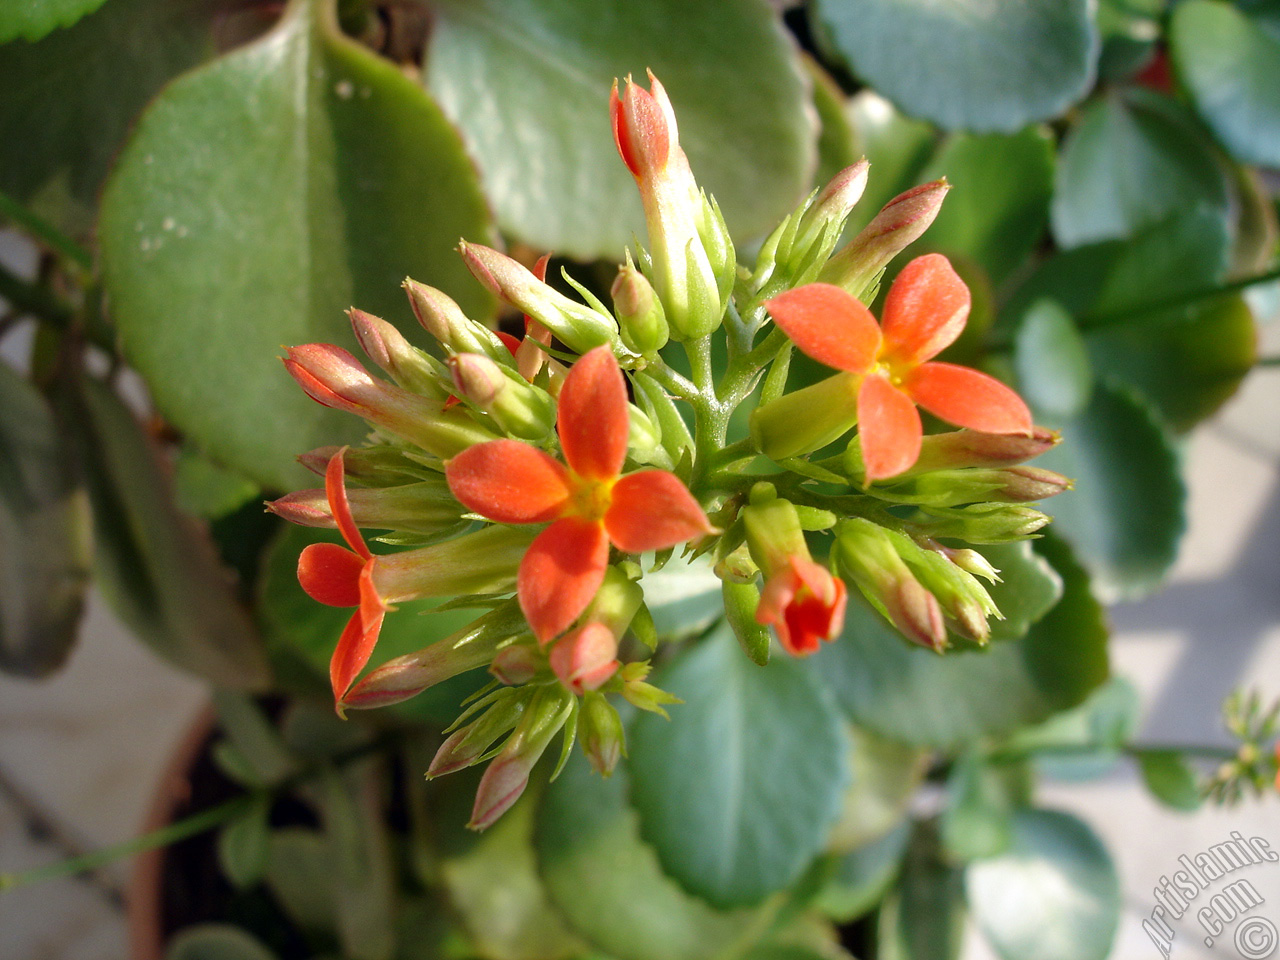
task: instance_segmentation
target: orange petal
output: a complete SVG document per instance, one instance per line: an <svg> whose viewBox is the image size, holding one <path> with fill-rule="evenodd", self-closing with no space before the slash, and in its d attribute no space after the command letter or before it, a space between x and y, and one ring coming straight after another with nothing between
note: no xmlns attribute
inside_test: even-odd
<svg viewBox="0 0 1280 960"><path fill-rule="evenodd" d="M359 606L361 600L359 582L365 561L362 557L336 544L328 543L316 543L306 547L299 556L297 575L300 585L311 598L326 605L341 607Z"/></svg>
<svg viewBox="0 0 1280 960"><path fill-rule="evenodd" d="M858 373L865 373L873 364L881 342L881 332L869 310L859 301L843 289L829 284L814 283L791 290L767 301L765 305L777 324L802 352L821 363L836 369Z"/></svg>
<svg viewBox="0 0 1280 960"><path fill-rule="evenodd" d="M573 518L564 518L553 523L534 540L521 563L517 583L518 598L527 621L540 642L544 643L566 630L583 611L597 592L603 580L608 558L608 540L601 524Z"/></svg>
<svg viewBox="0 0 1280 960"><path fill-rule="evenodd" d="M787 566L768 579L756 613L757 622L773 626L783 647L794 656L805 656L818 651L822 640L833 640L842 628L847 597L845 585L824 568L808 559L796 556L790 558Z"/></svg>
<svg viewBox="0 0 1280 960"><path fill-rule="evenodd" d="M345 487L345 454L347 447L343 446L331 457L326 469L325 478L325 486L326 496L335 520L337 527L352 550L365 559L369 559L372 555L364 541L353 519Z"/></svg>
<svg viewBox="0 0 1280 960"><path fill-rule="evenodd" d="M586 353L572 366L566 377L558 399L558 426L561 445L568 465L578 474L589 479L612 479L620 473L626 454L629 426L629 417L626 387L620 368L608 347L600 346Z"/></svg>
<svg viewBox="0 0 1280 960"><path fill-rule="evenodd" d="M868 482L894 476L908 469L918 458L922 441L922 427L918 412L909 397L879 374L865 377L860 389L857 403L862 453Z"/></svg>
<svg viewBox="0 0 1280 960"><path fill-rule="evenodd" d="M613 486L610 505L603 521L610 541L623 553L639 553L667 548L714 530L699 504L681 481L672 473L660 470L645 470L624 476Z"/></svg>
<svg viewBox="0 0 1280 960"><path fill-rule="evenodd" d="M341 714L343 698L360 672L367 663L377 642L383 619L380 615L370 624L363 620L360 611L356 611L348 622L338 642L330 661L330 678L336 704Z"/></svg>
<svg viewBox="0 0 1280 960"><path fill-rule="evenodd" d="M446 479L455 498L469 509L497 522L514 524L543 522L558 516L569 494L566 469L551 456L525 443L504 439L477 444L465 450L446 463Z"/></svg>
<svg viewBox="0 0 1280 960"><path fill-rule="evenodd" d="M520 340L510 334L500 331L496 331L495 335L506 347L513 357L515 357L520 344Z"/></svg>
<svg viewBox="0 0 1280 960"><path fill-rule="evenodd" d="M881 321L886 345L883 359L893 364L916 364L932 358L956 340L963 330L969 314L971 300L969 290L945 257L939 254L929 254L915 259L906 265L894 281L886 299Z"/></svg>
<svg viewBox="0 0 1280 960"><path fill-rule="evenodd" d="M922 365L910 373L903 383L903 388L920 406L949 423L986 433L1030 435L1033 425L1030 411L1016 392L996 379L973 369L946 363L933 362Z"/></svg>

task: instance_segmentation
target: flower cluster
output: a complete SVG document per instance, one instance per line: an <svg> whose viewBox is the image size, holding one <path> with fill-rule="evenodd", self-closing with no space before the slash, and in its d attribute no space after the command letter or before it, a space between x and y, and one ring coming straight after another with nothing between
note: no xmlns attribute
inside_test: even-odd
<svg viewBox="0 0 1280 960"><path fill-rule="evenodd" d="M558 734L578 739L596 769L608 775L626 746L614 696L659 714L675 699L646 681L657 635L645 575L670 563L711 567L723 583L724 617L754 661L767 662L772 635L789 655L806 656L840 635L851 586L914 643L941 652L954 637L984 644L996 608L983 584L998 573L970 544L1002 543L1030 536L1049 519L1029 504L1067 488L1066 478L1022 464L1056 443L1011 389L983 373L933 359L959 337L968 316L969 291L941 255L920 256L902 268L888 290L879 324L868 310L888 263L929 226L949 188L939 180L897 197L839 252L837 245L868 177L866 161L848 168L786 218L764 243L753 268L741 266L717 204L698 188L678 138L674 110L661 84L651 76L648 90L629 81L610 98L615 140L642 198L650 246L629 253L605 301L567 276L580 301L546 283L547 257L531 269L494 249L464 242L459 250L475 278L524 317L522 338L489 330L441 291L410 280L404 284L415 316L437 343L431 352L412 345L393 325L356 309L349 313L357 342L389 379L376 377L342 347L318 343L289 348L285 366L312 399L362 417L374 431L365 447L317 450L301 459L324 478L324 488L292 493L269 506L292 522L336 528L347 545L313 544L299 558L299 583L319 603L355 608L332 657L330 676L338 711L396 703L454 675L486 666L494 681L472 698L429 767L432 777L488 760L470 825L487 827L521 795L535 763ZM384 619L400 601L446 596L485 612L462 631L367 671ZM788 367L793 346L837 373L789 390ZM391 530L389 541L408 548L374 554L360 528ZM925 434L917 405L961 430ZM751 410L749 436L730 436L736 409ZM681 345L686 373L677 368L670 343Z"/></svg>

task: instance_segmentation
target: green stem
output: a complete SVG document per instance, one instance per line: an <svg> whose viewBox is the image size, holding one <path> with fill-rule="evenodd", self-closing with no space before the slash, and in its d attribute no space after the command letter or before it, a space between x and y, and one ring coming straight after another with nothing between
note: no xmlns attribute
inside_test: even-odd
<svg viewBox="0 0 1280 960"><path fill-rule="evenodd" d="M1013 763L1040 757L1057 757L1090 756L1105 752L1108 748L1089 744L1065 744L1035 747L998 749L987 758L995 763ZM1228 760L1236 758L1237 750L1232 748L1193 744L1158 744L1132 743L1110 748L1135 759L1142 753L1156 751L1169 751L1214 760Z"/></svg>
<svg viewBox="0 0 1280 960"><path fill-rule="evenodd" d="M72 322L73 310L57 298L46 287L23 279L4 265L0 263L0 296L21 312L29 314L58 327L66 327Z"/></svg>
<svg viewBox="0 0 1280 960"><path fill-rule="evenodd" d="M90 251L76 242L52 225L0 190L0 216L10 220L38 239L55 252L73 261L88 271L92 268L93 258Z"/></svg>
<svg viewBox="0 0 1280 960"><path fill-rule="evenodd" d="M1260 367L1273 367L1280 366L1280 356L1273 356L1261 358L1256 361L1255 366Z"/></svg>
<svg viewBox="0 0 1280 960"><path fill-rule="evenodd" d="M708 474L722 469L733 463L755 457L757 453L754 443L748 436L712 452L708 457Z"/></svg>
<svg viewBox="0 0 1280 960"><path fill-rule="evenodd" d="M1097 315L1082 322L1083 329L1095 329L1121 323L1174 308L1241 291L1256 285L1280 279L1280 266L1268 271L1239 279L1231 282L1180 294L1137 307L1106 314Z"/></svg>
<svg viewBox="0 0 1280 960"><path fill-rule="evenodd" d="M709 335L682 342L689 361L694 384L701 395L714 395L715 388L711 357L711 339Z"/></svg>
<svg viewBox="0 0 1280 960"><path fill-rule="evenodd" d="M644 368L644 372L648 374L672 395L692 404L699 395L699 391L693 383L671 368L660 357Z"/></svg>

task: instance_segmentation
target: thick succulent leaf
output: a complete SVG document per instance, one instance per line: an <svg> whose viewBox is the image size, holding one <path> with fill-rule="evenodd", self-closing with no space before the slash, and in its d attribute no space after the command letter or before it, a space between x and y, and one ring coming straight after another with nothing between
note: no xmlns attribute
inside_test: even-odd
<svg viewBox="0 0 1280 960"><path fill-rule="evenodd" d="M0 669L28 677L46 676L66 659L77 635L90 568L90 516L86 496L75 477L64 440L60 438L53 413L43 395L5 363L0 363Z"/></svg>
<svg viewBox="0 0 1280 960"><path fill-rule="evenodd" d="M938 135L932 124L906 116L873 90L864 89L848 100L846 110L855 134L856 152L867 157L870 167L866 190L850 218L850 227L856 229L866 225L883 206L900 193L924 181L923 170L935 148Z"/></svg>
<svg viewBox="0 0 1280 960"><path fill-rule="evenodd" d="M106 0L10 0L0 11L0 43L6 43L17 38L32 42L37 41L53 30L69 26L100 7Z"/></svg>
<svg viewBox="0 0 1280 960"><path fill-rule="evenodd" d="M688 890L723 908L756 903L797 879L819 850L838 814L841 796L849 776L845 730L834 700L796 660L776 657L763 669L744 657L730 630L720 629L655 672L653 683L685 701L673 708L673 722L650 713L639 716L631 730L632 799L641 818L642 835L653 845L665 869Z"/></svg>
<svg viewBox="0 0 1280 960"><path fill-rule="evenodd" d="M254 936L239 926L219 923L207 923L188 927L177 933L169 944L165 956L166 960L276 960L277 955Z"/></svg>
<svg viewBox="0 0 1280 960"><path fill-rule="evenodd" d="M450 0L439 5L427 60L426 83L467 138L503 230L528 243L582 259L618 256L634 235L644 237L641 208L632 178L616 153L609 122L608 98L611 82L629 75L646 84L645 69L651 69L667 90L677 115L680 141L699 183L719 201L733 236L744 239L764 234L798 201L812 179L816 136L803 70L775 14L759 0L726 0L710 5L671 0L601 5L591 0Z"/></svg>
<svg viewBox="0 0 1280 960"><path fill-rule="evenodd" d="M877 932L881 957L885 960L959 960L966 923L963 889L963 875L960 870L946 861L940 846L935 822L925 822L916 825L911 835L898 884L883 905L878 918Z"/></svg>
<svg viewBox="0 0 1280 960"><path fill-rule="evenodd" d="M1023 810L1013 813L1011 842L1004 854L970 863L965 872L966 897L972 916L1002 960L1103 960L1108 957L1119 921L1120 905L1119 880L1107 851L1087 825L1069 814L1045 810Z"/></svg>
<svg viewBox="0 0 1280 960"><path fill-rule="evenodd" d="M862 79L911 115L928 119L947 129L1011 132L1035 121L1056 117L1084 95L1092 84L1098 37L1088 0L1024 0L1016 4L974 4L968 0L821 0L816 12L829 33L830 41Z"/></svg>
<svg viewBox="0 0 1280 960"><path fill-rule="evenodd" d="M851 720L886 737L912 744L952 750L985 737L1003 734L1079 703L1107 676L1106 631L1101 610L1089 592L1087 577L1061 543L1048 538L1038 542L1043 559L1024 544L982 550L1001 571L1005 581L990 588L992 596L1007 615L1031 626L1024 637L1012 642L994 642L987 649L939 654L909 644L876 611L856 597L851 597L843 635L809 660L817 675L829 685Z"/></svg>
<svg viewBox="0 0 1280 960"><path fill-rule="evenodd" d="M240 689L262 689L268 683L269 673L262 643L245 608L239 603L205 529L175 506L170 476L159 461L159 454L128 408L106 386L86 378L75 395L66 397L66 421L73 434L93 509L96 583L122 620L157 654L220 685Z"/></svg>
<svg viewBox="0 0 1280 960"><path fill-rule="evenodd" d="M1280 42L1280 29L1229 4L1196 0L1177 4L1169 31L1174 64L1199 114L1232 154L1243 162L1270 167L1280 166Z"/></svg>
<svg viewBox="0 0 1280 960"><path fill-rule="evenodd" d="M408 274L447 291L472 311L486 312L488 301L452 249L460 235L485 240L489 232L483 199L458 137L425 93L391 64L341 36L332 19L331 0L296 0L268 36L174 82L146 112L111 178L103 203L101 234L107 287L127 355L147 379L160 410L214 458L269 487L301 486L306 475L292 458L304 450L361 436L362 424L310 401L279 366L280 344L353 341L343 311L354 303L386 318L409 318L400 282Z"/></svg>
<svg viewBox="0 0 1280 960"><path fill-rule="evenodd" d="M1127 237L1144 228L1202 203L1224 217L1229 203L1225 175L1212 154L1212 146L1180 105L1148 91L1133 89L1109 95L1089 106L1063 142L1051 211L1054 236L1060 246L1069 248L1106 239Z"/></svg>
<svg viewBox="0 0 1280 960"><path fill-rule="evenodd" d="M574 929L610 957L620 960L700 960L710 954L732 954L734 946L744 942L759 919L767 920L770 908L721 912L681 889L663 870L653 849L641 840L638 817L627 801L630 776L624 764L608 779L597 776L582 757L575 755L543 796L535 827L535 842L540 870L553 901Z"/></svg>

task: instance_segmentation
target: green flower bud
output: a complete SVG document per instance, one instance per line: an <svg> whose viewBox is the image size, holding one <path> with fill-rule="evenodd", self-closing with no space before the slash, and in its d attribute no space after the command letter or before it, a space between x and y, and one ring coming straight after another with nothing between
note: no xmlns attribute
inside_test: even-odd
<svg viewBox="0 0 1280 960"><path fill-rule="evenodd" d="M751 413L749 423L752 440L761 453L773 460L780 460L813 452L838 439L857 423L856 399L862 377L854 373L840 372L815 384L781 396L759 407Z"/></svg>
<svg viewBox="0 0 1280 960"><path fill-rule="evenodd" d="M582 706L579 719L578 734L584 753L597 773L606 778L612 774L621 756L625 755L625 732L617 710L600 692L590 691L583 695Z"/></svg>
<svg viewBox="0 0 1280 960"><path fill-rule="evenodd" d="M495 423L509 435L525 440L540 441L551 435L555 425L556 401L544 390L527 382L512 368L499 364L480 354L458 353L448 361L458 394L492 417Z"/></svg>
<svg viewBox="0 0 1280 960"><path fill-rule="evenodd" d="M669 329L663 308L650 283L633 264L628 251L626 264L621 266L610 291L623 342L634 352L648 358L653 358L669 338Z"/></svg>

